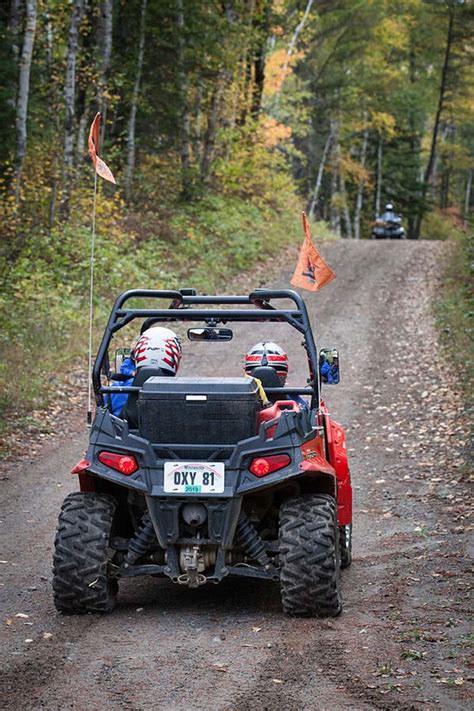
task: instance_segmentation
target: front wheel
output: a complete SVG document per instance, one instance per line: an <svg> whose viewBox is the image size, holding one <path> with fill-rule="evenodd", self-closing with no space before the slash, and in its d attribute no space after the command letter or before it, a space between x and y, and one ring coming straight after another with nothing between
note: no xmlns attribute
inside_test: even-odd
<svg viewBox="0 0 474 711"><path fill-rule="evenodd" d="M280 511L280 584L283 609L288 614L298 616L334 617L341 613L342 607L340 587L339 535L336 516L336 502L332 496L322 494L296 497L289 499L282 504Z"/></svg>
<svg viewBox="0 0 474 711"><path fill-rule="evenodd" d="M55 548L53 560L53 579L54 601L57 610L65 614L104 613L110 612L115 608L118 585L116 580L110 578L108 567L110 550L109 541L116 504L114 497L101 494L76 492L67 496L61 509L55 541Z"/></svg>

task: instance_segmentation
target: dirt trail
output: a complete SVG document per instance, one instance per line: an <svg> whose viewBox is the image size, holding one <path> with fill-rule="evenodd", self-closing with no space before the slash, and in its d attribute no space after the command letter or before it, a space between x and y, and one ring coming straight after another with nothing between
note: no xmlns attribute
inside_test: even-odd
<svg viewBox="0 0 474 711"><path fill-rule="evenodd" d="M467 518L463 460L466 435L452 375L437 361L437 342L429 306L447 246L435 242L339 242L326 246L324 253L339 277L319 294L307 298L309 308L317 314L316 335L319 346L336 345L340 348L342 381L338 388L326 388L324 396L334 416L346 426L355 497L355 552L353 566L343 574L344 613L335 620L294 620L283 617L274 585L234 580L190 592L164 581L142 579L122 582L118 609L112 616L67 618L55 613L50 589L52 542L61 500L77 485L67 473L85 448L85 432L49 445L35 462L25 460L3 472L2 559L3 674L0 707L6 709L94 710L103 709L208 709L232 711L268 710L465 709L469 707L468 637ZM259 335L250 329L233 344L243 352ZM288 286L287 272L274 286Z"/></svg>

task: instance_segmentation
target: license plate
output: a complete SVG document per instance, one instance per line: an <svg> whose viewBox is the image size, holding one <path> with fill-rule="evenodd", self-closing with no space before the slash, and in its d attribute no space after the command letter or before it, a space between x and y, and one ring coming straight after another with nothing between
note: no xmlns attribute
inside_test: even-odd
<svg viewBox="0 0 474 711"><path fill-rule="evenodd" d="M164 491L168 493L178 493L188 495L201 495L217 493L224 493L225 469L224 463L216 462L177 462L173 461L164 463Z"/></svg>

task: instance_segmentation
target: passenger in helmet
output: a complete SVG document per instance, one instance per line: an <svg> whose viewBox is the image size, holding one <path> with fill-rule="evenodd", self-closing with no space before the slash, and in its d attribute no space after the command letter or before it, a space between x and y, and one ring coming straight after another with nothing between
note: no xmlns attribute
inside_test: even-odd
<svg viewBox="0 0 474 711"><path fill-rule="evenodd" d="M130 375L128 379L113 383L112 387L129 386L133 384L134 378L140 368L146 366L156 368L159 374L163 376L176 376L182 355L181 343L176 334L170 329L155 324L142 333L135 344L130 357L124 360L120 369L121 375ZM119 416L128 399L128 393L117 393L110 396L112 414Z"/></svg>
<svg viewBox="0 0 474 711"><path fill-rule="evenodd" d="M259 342L252 347L247 353L245 359L245 372L251 376L254 368L262 366L270 366L274 368L280 380L282 386L285 385L288 372L288 357L285 351L277 344L273 342Z"/></svg>
<svg viewBox="0 0 474 711"><path fill-rule="evenodd" d="M282 388L285 386L289 368L288 357L285 351L277 344L273 342L259 342L252 347L247 353L245 357L245 372L249 375L253 375L255 368L263 366L269 366L273 368L278 376ZM307 408L308 404L304 398L298 395L287 395L285 399L290 399L298 403L302 407Z"/></svg>

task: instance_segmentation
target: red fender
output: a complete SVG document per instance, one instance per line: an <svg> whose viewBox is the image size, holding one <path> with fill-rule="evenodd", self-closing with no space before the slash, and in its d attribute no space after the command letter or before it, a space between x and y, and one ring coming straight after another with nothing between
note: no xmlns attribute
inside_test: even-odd
<svg viewBox="0 0 474 711"><path fill-rule="evenodd" d="M92 492L96 491L95 482L94 477L88 473L88 467L90 466L90 462L88 460L82 459L71 469L71 474L78 475L79 483L81 492Z"/></svg>
<svg viewBox="0 0 474 711"><path fill-rule="evenodd" d="M352 523L352 489L347 454L344 428L338 423L331 419L325 407L324 409L325 426L328 448L328 458L335 470L337 482L337 498L338 522L340 526Z"/></svg>

